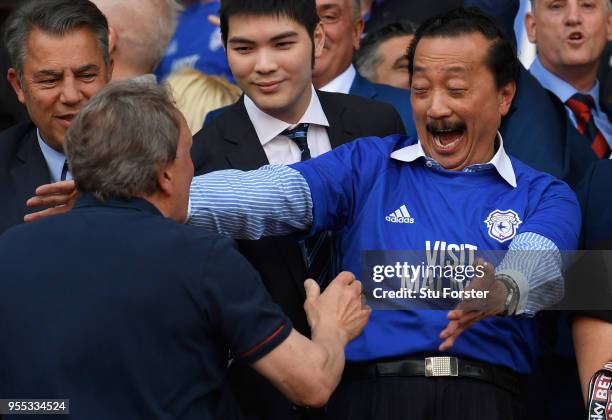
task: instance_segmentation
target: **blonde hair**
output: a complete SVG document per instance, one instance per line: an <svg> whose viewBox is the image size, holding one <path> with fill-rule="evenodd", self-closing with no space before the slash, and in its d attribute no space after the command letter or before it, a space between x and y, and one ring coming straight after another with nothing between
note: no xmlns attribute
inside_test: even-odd
<svg viewBox="0 0 612 420"><path fill-rule="evenodd" d="M207 114L211 111L232 104L237 101L241 94L240 89L223 78L216 76L209 76L193 69L186 69L171 75L166 80L170 87L175 99L177 108L182 112L193 135L201 129Z"/></svg>

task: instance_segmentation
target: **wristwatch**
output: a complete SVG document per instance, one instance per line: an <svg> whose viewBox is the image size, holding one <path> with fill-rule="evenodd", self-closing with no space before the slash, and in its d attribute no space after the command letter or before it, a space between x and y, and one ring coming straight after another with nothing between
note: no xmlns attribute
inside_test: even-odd
<svg viewBox="0 0 612 420"><path fill-rule="evenodd" d="M516 311L518 304L520 295L520 291L517 284L514 279L510 276L506 274L496 274L494 278L504 284L507 290L507 295L504 307L504 312L499 315L504 316L508 316L513 315Z"/></svg>

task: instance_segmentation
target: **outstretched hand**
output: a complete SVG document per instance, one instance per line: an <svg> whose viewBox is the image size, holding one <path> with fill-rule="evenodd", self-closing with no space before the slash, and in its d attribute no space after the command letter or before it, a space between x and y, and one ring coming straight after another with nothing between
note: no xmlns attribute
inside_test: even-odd
<svg viewBox="0 0 612 420"><path fill-rule="evenodd" d="M47 209L28 214L24 218L25 223L41 219L50 216L65 213L73 208L77 198L78 194L75 183L76 182L72 181L64 181L43 185L39 187L35 190L36 195L28 200L26 204L29 208L42 207L49 207Z"/></svg>
<svg viewBox="0 0 612 420"><path fill-rule="evenodd" d="M445 351L451 348L462 333L478 322L488 317L500 314L505 311L505 303L508 291L505 285L500 281L495 279L495 270L492 264L485 262L482 258L477 258L473 265L477 273L479 266L483 275L474 277L465 291L473 290L486 292L486 298L468 298L461 301L453 310L449 311L447 318L449 321L446 328L440 333L440 337L443 341L439 347L439 351Z"/></svg>

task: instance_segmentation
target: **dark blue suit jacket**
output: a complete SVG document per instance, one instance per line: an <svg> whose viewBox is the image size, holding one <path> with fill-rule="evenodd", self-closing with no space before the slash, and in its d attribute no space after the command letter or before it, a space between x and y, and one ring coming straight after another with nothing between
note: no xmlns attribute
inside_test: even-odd
<svg viewBox="0 0 612 420"><path fill-rule="evenodd" d="M569 271L566 280L567 287L566 294L574 298L578 303L581 314L612 322L612 272L609 265L610 253L612 246L612 195L610 195L610 182L612 178L612 160L607 159L598 161L589 168L585 177L578 187L578 197L583 211L582 230L583 248L591 251L581 254ZM607 253L591 250L608 250Z"/></svg>
<svg viewBox="0 0 612 420"><path fill-rule="evenodd" d="M578 132L567 117L564 106L556 96L542 87L536 79L522 66L517 88L517 92L508 115L502 121L500 131L504 139L506 150L511 154L534 168L551 174L566 181L570 186L575 187L584 175L588 167L597 159L590 146Z"/></svg>
<svg viewBox="0 0 612 420"><path fill-rule="evenodd" d="M35 211L27 208L25 203L27 199L33 196L37 187L50 182L49 170L37 140L36 127L30 122L25 122L8 129L0 134L0 234L15 225L23 223L24 214Z"/></svg>
<svg viewBox="0 0 612 420"><path fill-rule="evenodd" d="M291 323L271 300L251 266L233 247L231 241L164 218L153 205L143 199L115 200L102 204L86 194L69 213L13 228L0 237L0 328L4 337L0 346L0 395L4 398L69 398L72 419L209 419L236 418L236 407L226 382L227 351L231 348L238 362L251 363L264 355L285 339L291 330Z"/></svg>
<svg viewBox="0 0 612 420"><path fill-rule="evenodd" d="M410 100L410 91L386 85L373 83L369 81L357 73L349 92L351 94L376 100L388 103L396 109L402 120L408 136L416 137L416 130L412 116L412 112Z"/></svg>
<svg viewBox="0 0 612 420"><path fill-rule="evenodd" d="M581 183L578 189L578 196L580 200L583 211L583 236L584 244L588 249L600 241L608 241L612 240L612 198L610 185L612 181L612 160L606 159L597 162L590 167L584 179Z"/></svg>

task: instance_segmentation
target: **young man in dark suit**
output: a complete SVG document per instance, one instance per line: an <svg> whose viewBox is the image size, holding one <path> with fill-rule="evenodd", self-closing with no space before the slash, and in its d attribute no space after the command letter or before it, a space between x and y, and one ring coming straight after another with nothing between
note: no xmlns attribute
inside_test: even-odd
<svg viewBox="0 0 612 420"><path fill-rule="evenodd" d="M223 169L251 170L270 163L290 164L322 154L350 140L371 135L385 136L404 132L403 124L394 108L387 104L349 95L315 91L312 82L313 61L321 54L325 36L318 18L314 0L300 0L288 2L277 2L266 0L236 0L223 2L221 13L221 28L230 66L236 81L245 94L242 98L195 135L192 155L197 175ZM302 246L291 238L268 238L257 241L239 241L240 250L259 272L273 298L289 316L299 332L310 334L302 304L305 297L302 285L304 279L318 274L307 269ZM238 392L245 402L248 396L247 413L262 418L292 419L315 415L307 411L292 409L292 405L267 383L247 370L236 370ZM296 129L307 137L300 139L286 129Z"/></svg>
<svg viewBox="0 0 612 420"><path fill-rule="evenodd" d="M63 152L63 139L74 117L93 95L109 81L112 68L108 53L108 30L106 17L88 0L46 0L41 2L30 2L17 9L5 24L5 39L11 60L11 67L8 71L8 79L16 93L18 100L26 106L31 121L22 123L0 134L0 200L4 203L0 207L0 233L13 226L22 222L27 211L26 200L33 195L37 186L71 178Z"/></svg>

